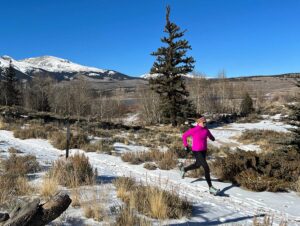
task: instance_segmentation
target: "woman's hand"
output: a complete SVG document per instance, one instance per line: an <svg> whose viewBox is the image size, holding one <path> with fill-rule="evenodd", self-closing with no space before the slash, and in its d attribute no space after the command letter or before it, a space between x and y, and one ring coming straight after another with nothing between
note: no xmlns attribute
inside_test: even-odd
<svg viewBox="0 0 300 226"><path fill-rule="evenodd" d="M191 148L188 146L183 149L188 153L191 151Z"/></svg>

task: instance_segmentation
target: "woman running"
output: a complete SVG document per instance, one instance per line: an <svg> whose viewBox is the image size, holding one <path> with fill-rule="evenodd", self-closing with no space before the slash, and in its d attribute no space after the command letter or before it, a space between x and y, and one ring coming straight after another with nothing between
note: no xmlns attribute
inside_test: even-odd
<svg viewBox="0 0 300 226"><path fill-rule="evenodd" d="M192 137L192 151L195 158L196 159L195 163L192 164L186 167L181 167L180 169L182 178L184 178L186 172L190 170L193 170L198 168L203 167L205 172L205 178L208 184L210 193L216 195L219 191L219 189L213 188L211 180L209 167L206 160L207 146L207 138L208 138L213 141L216 139L214 137L206 126L206 121L205 117L201 117L197 121L196 120L197 124L194 128L191 128L184 133L182 137L183 143L186 151L190 151L190 147L188 145L187 139L188 137Z"/></svg>

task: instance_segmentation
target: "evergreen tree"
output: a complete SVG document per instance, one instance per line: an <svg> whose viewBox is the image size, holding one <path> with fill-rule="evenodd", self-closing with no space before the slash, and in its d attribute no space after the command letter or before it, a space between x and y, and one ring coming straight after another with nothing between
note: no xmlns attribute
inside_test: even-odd
<svg viewBox="0 0 300 226"><path fill-rule="evenodd" d="M3 75L3 91L4 93L5 105L9 106L16 105L19 103L19 91L16 86L17 82L15 71L13 67L11 61L7 70L6 68L6 71Z"/></svg>
<svg viewBox="0 0 300 226"><path fill-rule="evenodd" d="M292 133L292 135L287 138L287 145L289 145L295 148L298 152L300 155L300 104L298 99L298 103L296 99L296 102L293 104L288 104L287 106L291 111L291 113L288 118L289 122L287 122L295 128L291 128L290 130ZM296 85L298 87L300 87L300 81L298 81Z"/></svg>
<svg viewBox="0 0 300 226"><path fill-rule="evenodd" d="M156 78L150 79L151 88L160 95L160 102L163 120L164 123L171 123L175 126L185 120L185 118L194 116L195 111L190 100L188 100L189 93L186 89L182 75L186 74L192 71L194 67L195 60L191 57L186 57L187 50L191 49L191 47L186 39L179 39L184 35L185 31L180 31L180 27L170 21L169 17L170 15L170 7L167 5L166 12L166 23L164 31L167 35L160 40L166 45L161 47L155 52L151 54L157 58L153 65L150 73L157 75Z"/></svg>
<svg viewBox="0 0 300 226"><path fill-rule="evenodd" d="M252 99L248 93L249 92L245 92L243 96L243 97L240 107L240 113L242 116L246 116L252 112L253 112L254 108L253 110L253 103Z"/></svg>

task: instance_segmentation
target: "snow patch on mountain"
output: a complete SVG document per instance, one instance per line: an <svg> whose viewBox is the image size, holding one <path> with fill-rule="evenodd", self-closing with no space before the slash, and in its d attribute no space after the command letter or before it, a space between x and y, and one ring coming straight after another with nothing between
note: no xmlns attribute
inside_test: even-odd
<svg viewBox="0 0 300 226"><path fill-rule="evenodd" d="M52 56L44 56L40 57L23 59L18 62L22 62L30 64L50 72L95 72L104 73L108 71L106 70L100 69L93 67L89 67L80 65L72 62L68 60Z"/></svg>

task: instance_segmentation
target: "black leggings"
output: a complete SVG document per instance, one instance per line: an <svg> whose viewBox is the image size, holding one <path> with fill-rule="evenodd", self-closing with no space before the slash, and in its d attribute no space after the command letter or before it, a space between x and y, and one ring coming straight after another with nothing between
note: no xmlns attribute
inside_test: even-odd
<svg viewBox="0 0 300 226"><path fill-rule="evenodd" d="M196 162L184 168L185 173L186 172L190 170L194 170L195 169L200 168L201 165L204 169L205 173L205 178L207 182L209 187L213 186L212 185L210 175L210 170L206 160L206 151L193 151L194 156L196 160Z"/></svg>

